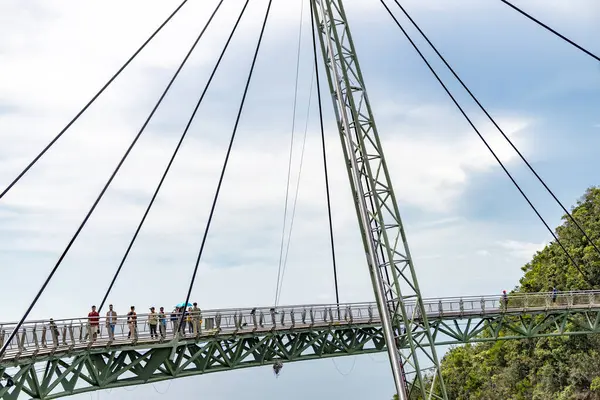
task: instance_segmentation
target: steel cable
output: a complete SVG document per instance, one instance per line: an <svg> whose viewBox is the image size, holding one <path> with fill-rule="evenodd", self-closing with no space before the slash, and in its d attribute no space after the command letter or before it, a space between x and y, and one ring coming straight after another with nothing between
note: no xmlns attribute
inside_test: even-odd
<svg viewBox="0 0 600 400"><path fill-rule="evenodd" d="M107 181L99 195L69 242L45 281L14 330L8 339L0 350L0 357L3 355L8 345L13 339L16 334L39 299L82 230L86 224L113 180L135 145L171 87L173 83L186 63L199 41L210 24L223 1L221 0L181 63L146 120Z"/></svg>
<svg viewBox="0 0 600 400"><path fill-rule="evenodd" d="M75 116L54 138L25 168L0 194L0 200L29 170L56 142L95 101L120 74L146 46L162 29L183 6L188 0L184 0L170 15L154 32L134 53L90 100Z"/></svg>
<svg viewBox="0 0 600 400"><path fill-rule="evenodd" d="M565 41L586 54L598 61L600 61L600 57L598 56L569 39L555 30L514 5L506 0L499 0L515 10L529 19L552 33Z"/></svg>
<svg viewBox="0 0 600 400"><path fill-rule="evenodd" d="M311 10L311 22L313 49L313 54L315 73L317 95L322 149L326 195L330 240L330 245L332 257L336 302L339 306L339 294L337 270L334 241L332 217L328 167L325 140L322 107L322 103L320 83L319 69L317 53L316 36L316 23L314 15L315 11L313 2L310 0Z"/></svg>
<svg viewBox="0 0 600 400"><path fill-rule="evenodd" d="M426 58L400 23L384 1L380 1L386 9L397 25L425 63L436 79L440 84L459 110L463 116L485 145L514 185L556 241L573 265L580 273L589 285L593 286L587 276L560 241L556 235L527 196L496 154L461 106Z"/></svg>
<svg viewBox="0 0 600 400"><path fill-rule="evenodd" d="M547 185L524 156L500 127L495 120L468 87L446 60L427 36L400 3L398 0L394 0L398 6L423 37L462 86L485 114L487 117L510 145L529 169L575 225L597 252L600 256L600 249L593 241L575 219L555 194Z"/></svg>
<svg viewBox="0 0 600 400"><path fill-rule="evenodd" d="M128 256L147 217L174 161L186 136L200 106L207 92L218 69L228 47L236 31L248 4L249 0L246 1L217 61L206 84L200 97L199 98L175 149L169 161L141 220L120 263L107 290L99 307L98 312L100 312L106 301L117 279Z"/></svg>
<svg viewBox="0 0 600 400"><path fill-rule="evenodd" d="M279 287L279 293L277 299L280 300L284 277L286 269L292 235L294 224L300 185L304 159L305 149L310 113L310 108L312 100L312 92L314 81L314 75L311 79L305 126L300 157L300 161L294 198L292 208L292 212L290 220L290 225L289 234L287 242L281 275L281 279ZM277 301L274 306L277 306Z"/></svg>
<svg viewBox="0 0 600 400"><path fill-rule="evenodd" d="M200 260L203 252L207 237L214 214L220 191L237 131L241 117L249 87L262 41L273 0L269 0L267 8L260 33L247 79L234 126L217 186L203 236L192 276L184 304L187 306L189 302L197 274ZM185 316L185 312L181 312L180 327L183 322Z"/></svg>
<svg viewBox="0 0 600 400"><path fill-rule="evenodd" d="M300 0L301 7L297 50L295 84L294 91L293 110L289 152L287 176L285 197L284 204L284 210L281 242L279 259L276 289L274 305L278 305L278 294L280 291L280 287L282 284L282 269L286 269L283 265L284 249L286 227L289 195L291 176L291 171L293 156L293 150L295 127L297 107L297 103L299 80L300 59L302 36L303 8L304 0Z"/></svg>

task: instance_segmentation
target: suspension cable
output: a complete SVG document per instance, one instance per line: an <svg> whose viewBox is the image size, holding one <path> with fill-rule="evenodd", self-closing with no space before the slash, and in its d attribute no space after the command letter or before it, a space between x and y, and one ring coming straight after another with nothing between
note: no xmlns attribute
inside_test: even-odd
<svg viewBox="0 0 600 400"><path fill-rule="evenodd" d="M311 74L311 78L306 118L300 157L299 171L298 172L297 180L290 221L290 227L283 264L281 275L281 280L279 286L278 300L280 300L284 277L286 269L294 223L296 211L302 172L303 170L303 164L307 134L310 115L310 108L312 101L312 93L314 81L314 75ZM277 306L278 302L274 304Z"/></svg>
<svg viewBox="0 0 600 400"><path fill-rule="evenodd" d="M600 256L600 248L597 246L554 193L547 185L520 151L500 127L495 120L468 87L442 55L428 37L400 3L398 0L394 0L398 6L435 52L454 76L492 123L498 130L529 169L552 197L567 215L594 248Z"/></svg>
<svg viewBox="0 0 600 400"><path fill-rule="evenodd" d="M532 16L524 11L520 9L506 0L499 0L515 10L529 19L533 21L544 28L573 46L598 61L600 61L600 57L591 52L574 42L542 22Z"/></svg>
<svg viewBox="0 0 600 400"><path fill-rule="evenodd" d="M310 2L311 10L311 25L312 31L313 53L315 72L318 103L319 117L323 159L327 206L332 260L336 299L336 304L339 304L339 296L337 272L334 241L330 195L328 167L327 162L322 107L322 102L320 84L318 63L316 39L316 32L315 28L316 22L314 16L314 6L312 1Z"/></svg>
<svg viewBox="0 0 600 400"><path fill-rule="evenodd" d="M388 7L384 0L380 0L390 15L394 20L398 26L425 63L434 76L442 86L448 95L457 107L461 113L486 146L498 163L517 189L553 237L571 262L583 277L586 282L591 286L593 286L587 276L560 241L556 235L521 188L496 154L461 106L444 83L428 61L408 34Z"/></svg>
<svg viewBox="0 0 600 400"><path fill-rule="evenodd" d="M114 170L97 198L66 247L40 289L8 339L0 350L0 356L3 355L7 347L17 333L20 328L44 291L82 230L94 211L116 175L127 158L151 119L160 105L169 90L198 43L219 9L223 1L221 0L181 63L168 84L157 102L139 131Z"/></svg>
<svg viewBox="0 0 600 400"><path fill-rule="evenodd" d="M184 305L188 305L198 270L200 260L203 252L207 237L215 210L222 184L237 131L248 91L258 55L264 34L273 0L269 0L262 26L256 47L243 94L230 140L223 165L218 183L205 229L192 276ZM181 313L180 325L184 322L185 311Z"/></svg>
<svg viewBox="0 0 600 400"><path fill-rule="evenodd" d="M186 136L200 106L210 86L238 26L247 7L249 0L246 1L232 30L205 86L188 121L176 147L172 154L171 158L158 184L142 218L121 261L105 294L99 307L98 311L100 313L115 283L128 256L148 215L160 190Z"/></svg>
<svg viewBox="0 0 600 400"><path fill-rule="evenodd" d="M79 118L95 101L120 74L146 46L178 12L188 0L184 0L138 49L134 53L89 101L71 120L51 141L19 174L0 194L0 199L11 190L11 189L29 170L59 139Z"/></svg>
<svg viewBox="0 0 600 400"><path fill-rule="evenodd" d="M300 60L302 34L303 10L304 0L300 0L301 9L300 14L300 20L297 52L296 69L294 95L293 106L292 122L290 144L288 166L284 207L282 234L278 267L277 281L275 293L275 298L274 305L277 305L278 301L278 294L282 279L282 263L284 251L285 234L286 228L289 195L293 154L293 149L295 128L297 104L299 76Z"/></svg>

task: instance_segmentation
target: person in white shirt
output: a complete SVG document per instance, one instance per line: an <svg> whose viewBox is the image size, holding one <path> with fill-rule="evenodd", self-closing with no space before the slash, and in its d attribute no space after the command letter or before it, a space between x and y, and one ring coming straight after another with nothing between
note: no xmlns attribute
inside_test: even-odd
<svg viewBox="0 0 600 400"><path fill-rule="evenodd" d="M117 314L115 310L114 312L113 306L111 303L109 306L109 310L106 314L106 325L109 335L110 340L114 339L115 328L117 321Z"/></svg>

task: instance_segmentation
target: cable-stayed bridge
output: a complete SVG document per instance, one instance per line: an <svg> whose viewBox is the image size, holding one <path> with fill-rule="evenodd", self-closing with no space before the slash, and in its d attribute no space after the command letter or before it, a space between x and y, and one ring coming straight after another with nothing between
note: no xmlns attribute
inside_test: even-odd
<svg viewBox="0 0 600 400"><path fill-rule="evenodd" d="M20 321L15 323L1 323L0 397L7 400L25 397L47 399L94 390L139 384L210 372L229 370L286 361L387 351L397 392L400 399L447 399L436 346L521 338L598 333L600 295L595 291L499 296L423 299L342 0L310 0L311 22L321 133L323 138L318 46L334 108L341 145L376 301L374 303L343 304L339 302L333 231L331 227L331 204L327 187L330 232L337 304L284 307L278 304L280 275L274 307L203 311L202 325L195 332L180 335L178 327L184 322L184 315L169 322L159 337L151 337L147 329L147 315L140 315L132 336L124 323L119 324L113 338L104 328L96 338L87 319L32 321L26 319L58 269L222 4L219 3ZM189 302L263 38L273 0L265 1L264 17L185 302ZM580 262L569 253L483 137L389 7L392 2L380 1L482 141L566 254L569 263L579 270L591 289L593 280L580 267ZM145 213L100 305L102 310L250 1L244 1L235 24ZM561 203L397 0L394 1L598 253L600 250ZM185 0L39 155L0 193L0 201L86 110L185 4ZM508 3L500 0L600 62L600 58ZM323 145L324 176L327 178L327 159Z"/></svg>

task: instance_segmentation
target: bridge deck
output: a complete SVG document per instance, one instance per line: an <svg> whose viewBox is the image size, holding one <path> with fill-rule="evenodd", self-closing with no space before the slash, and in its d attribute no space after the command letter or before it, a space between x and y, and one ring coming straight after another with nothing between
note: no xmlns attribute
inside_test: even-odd
<svg viewBox="0 0 600 400"><path fill-rule="evenodd" d="M137 335L131 338L126 337L129 331L125 316L119 318L113 341L108 336L104 320L100 320L100 333L96 340L85 339L89 329L87 318L54 320L60 336L53 335L50 321L28 321L9 346L0 363L0 376L5 379L0 385L0 400L15 400L22 397L48 400L83 392L154 382L199 374L265 365L280 359L287 362L379 352L386 349L380 325L378 311L373 302L338 305L305 305L271 308L216 310L203 311L200 333L179 335L172 322L168 322L164 339L150 337L147 315L138 315ZM561 293L554 300L549 293L509 296L507 308L499 296L427 299L425 304L435 343L440 345L560 335L600 333L600 292ZM4 340L15 327L16 323L5 323L0 325L0 340ZM396 341L401 349L408 344L401 331ZM11 387L2 384L9 376L14 383ZM407 303L407 310L410 314L416 308Z"/></svg>
<svg viewBox="0 0 600 400"><path fill-rule="evenodd" d="M354 303L335 305L305 305L270 308L212 310L202 311L202 320L196 333L190 334L186 327L187 335L176 335L175 323L168 318L163 338L151 339L147 314L138 314L135 338L127 338L130 329L126 316L119 316L113 340L109 336L107 327L102 317L99 326L100 333L94 341L90 340L90 327L87 318L78 318L54 320L59 334L54 338L49 320L27 322L9 345L5 354L0 360L1 365L20 364L25 357L39 359L45 356L63 356L77 351L147 346L151 347L172 345L172 341L204 341L248 334L259 335L276 332L287 332L318 331L325 329L357 328L379 326L380 322L378 310L375 303ZM500 315L529 315L600 309L600 292L594 291L559 293L554 302L551 293L531 294L510 296L506 308L500 296L425 299L425 305L430 322L470 320L479 317L483 319ZM16 323L0 323L0 345L9 336ZM415 309L413 304L407 304L407 312L412 313Z"/></svg>

